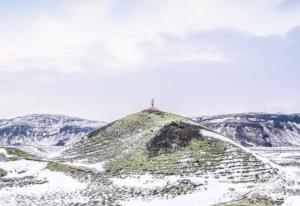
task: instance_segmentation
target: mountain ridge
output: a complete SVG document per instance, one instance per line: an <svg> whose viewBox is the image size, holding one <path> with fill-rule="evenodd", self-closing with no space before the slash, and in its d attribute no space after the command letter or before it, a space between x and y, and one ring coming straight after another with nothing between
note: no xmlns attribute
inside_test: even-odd
<svg viewBox="0 0 300 206"><path fill-rule="evenodd" d="M100 122L82 119L82 118L63 115L53 114L28 114L30 115L19 116L14 118L8 119L4 119L0 120L0 145L47 145L45 146L53 145L57 145L59 146L71 144L78 141L85 136L91 132L104 125L104 122Z"/></svg>
<svg viewBox="0 0 300 206"><path fill-rule="evenodd" d="M258 146L271 147L294 146L300 146L300 114L264 113L256 113L252 112L250 113L246 113L230 114L198 117L192 118L196 121L208 127L217 132L229 137L244 146Z"/></svg>

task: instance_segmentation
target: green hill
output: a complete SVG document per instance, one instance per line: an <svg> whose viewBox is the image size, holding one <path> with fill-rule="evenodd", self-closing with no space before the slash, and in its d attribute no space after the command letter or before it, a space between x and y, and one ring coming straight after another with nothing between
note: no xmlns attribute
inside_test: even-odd
<svg viewBox="0 0 300 206"><path fill-rule="evenodd" d="M161 175L181 175L185 174L202 175L212 174L217 178L222 178L227 181L236 182L265 182L275 174L277 170L257 159L254 155L231 143L215 137L216 134L187 118L172 114L154 110L146 110L126 117L116 121L98 130L90 135L84 142L80 142L64 152L64 155L68 161L80 160L87 163L95 163L104 162L106 173L115 174L142 174L147 173Z"/></svg>

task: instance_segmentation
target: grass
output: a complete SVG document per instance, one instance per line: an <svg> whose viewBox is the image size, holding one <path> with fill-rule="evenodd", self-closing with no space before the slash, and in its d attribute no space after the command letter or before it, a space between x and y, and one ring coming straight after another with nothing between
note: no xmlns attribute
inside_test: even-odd
<svg viewBox="0 0 300 206"><path fill-rule="evenodd" d="M148 172L162 174L178 174L195 172L200 170L204 171L209 170L213 170L213 168L216 168L220 160L219 156L224 156L226 151L226 145L224 142L216 140L202 140L194 139L189 146L183 148L179 148L175 151L171 153L161 153L156 156L149 158L147 153L146 148L143 144L137 149L122 158L112 162L107 165L107 171L114 173L139 173ZM191 159L187 162L179 162L185 159Z"/></svg>
<svg viewBox="0 0 300 206"><path fill-rule="evenodd" d="M125 152L134 148L142 142L148 141L153 135L157 131L163 126L172 122L185 121L187 120L182 117L168 113L160 112L156 112L143 111L136 114L130 115L122 119L116 121L110 124L105 126L93 133L89 135L89 138L85 142L81 142L75 145L71 149L64 151L65 157L71 157L68 159L87 159L91 162L98 162L110 160L120 156L124 155Z"/></svg>
<svg viewBox="0 0 300 206"><path fill-rule="evenodd" d="M252 175L247 175L252 170L257 169L259 174L263 179L267 179L267 175L263 175L265 167L263 164L259 164L254 156L227 142L209 137L201 138L193 137L193 131L187 141L183 145L178 143L182 143L181 138L187 138L180 136L182 123L189 124L191 123L189 119L168 113L143 111L139 113L128 116L103 127L90 135L86 142L81 142L63 153L67 160L82 159L90 163L106 161L105 170L111 174L142 174L146 173L170 175L191 174L205 174L219 170L221 173L215 174L217 179L224 176L234 182L248 181L249 182L258 180ZM171 124L180 125L164 133L160 133ZM234 174L234 171L241 171L246 173L241 175ZM179 135L179 138L173 138L173 134ZM205 128L195 125L199 130ZM172 134L169 139L164 136ZM157 139L159 144L154 144ZM156 152L148 154L153 150Z"/></svg>
<svg viewBox="0 0 300 206"><path fill-rule="evenodd" d="M0 177L3 177L7 175L6 171L0 168Z"/></svg>
<svg viewBox="0 0 300 206"><path fill-rule="evenodd" d="M7 151L7 154L15 156L16 157L7 158L10 160L18 160L16 159L20 158L28 160L39 160L39 158L33 155L31 155L31 154L20 149L14 148L8 148L10 147L4 149Z"/></svg>
<svg viewBox="0 0 300 206"><path fill-rule="evenodd" d="M82 172L86 172L85 170L77 167L68 165L66 164L55 162L49 162L46 167L46 169L48 169L52 171L56 171L61 172L72 174L77 174Z"/></svg>

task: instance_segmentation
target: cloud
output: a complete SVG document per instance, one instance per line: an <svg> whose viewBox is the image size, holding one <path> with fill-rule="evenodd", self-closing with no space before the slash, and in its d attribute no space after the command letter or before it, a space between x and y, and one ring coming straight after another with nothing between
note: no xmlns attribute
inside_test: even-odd
<svg viewBox="0 0 300 206"><path fill-rule="evenodd" d="M299 37L300 13L295 9L278 9L282 1L264 0L243 1L229 0L189 0L185 1L177 0L130 1L125 3L120 0L62 0L52 5L21 4L29 7L21 11L19 7L6 7L6 12L0 12L0 18L6 21L0 21L0 95L2 115L15 116L26 113L62 113L102 120L110 120L144 108L150 98L156 97L160 108L186 115L256 111L271 111L280 110L290 112L299 111L299 65L300 41Z"/></svg>
<svg viewBox="0 0 300 206"><path fill-rule="evenodd" d="M101 74L112 74L135 71L143 68L150 62L172 61L177 62L229 61L228 55L209 43L203 42L196 45L185 43L189 36L199 31L213 31L228 28L259 36L269 34L282 35L296 25L300 24L300 13L291 11L283 14L275 8L278 3L269 0L261 1L255 1L213 0L209 1L201 0L189 0L185 1L175 0L133 1L129 4L118 0L101 0L75 1L65 0L56 3L56 11L51 5L48 10L46 5L41 5L36 8L34 4L30 4L30 12L16 12L17 7L10 7L11 12L3 12L0 17L9 21L0 23L0 71L20 72L26 70L49 70L64 73L72 73L93 72ZM159 42L162 34L175 37L175 42ZM146 43L151 41L151 45L144 47Z"/></svg>
<svg viewBox="0 0 300 206"><path fill-rule="evenodd" d="M24 70L17 73L2 72L0 78L1 83L0 94L3 100L1 105L7 115L12 116L27 113L62 113L109 121L121 117L129 113L141 110L148 106L148 100L154 96L157 100L159 108L169 111L189 116L224 113L256 111L273 112L283 111L292 113L298 112L300 99L299 94L300 84L298 79L300 75L299 66L300 40L298 36L299 28L294 28L284 36L275 35L269 36L259 36L233 30L198 31L182 36L166 34L157 34L136 45L137 49L144 52L144 64L138 69L133 72L118 72L114 75L99 75L95 72L77 72L65 73L55 70ZM95 42L90 45L86 44L81 45L80 51L87 50L87 53L96 54L82 63L74 62L74 64L88 65L88 62L96 61L99 53L106 51L102 51L103 44ZM199 59L192 56L200 53L209 55ZM210 57L218 54L222 54L221 60ZM85 68L98 69L97 65L91 65ZM17 103L22 102L22 107ZM10 105L10 101L16 102ZM111 74L111 70L107 71Z"/></svg>

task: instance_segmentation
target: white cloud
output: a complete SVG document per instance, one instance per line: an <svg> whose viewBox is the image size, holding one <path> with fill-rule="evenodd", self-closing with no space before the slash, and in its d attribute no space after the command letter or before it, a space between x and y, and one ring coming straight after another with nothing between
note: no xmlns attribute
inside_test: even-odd
<svg viewBox="0 0 300 206"><path fill-rule="evenodd" d="M7 24L0 24L0 71L20 72L26 70L36 70L55 71L63 73L93 72L103 74L126 72L141 69L147 64L165 61L199 62L206 61L231 61L221 48L210 48L211 44L204 42L195 46L190 43L163 42L159 44L157 40L163 33L179 38L183 38L196 31L207 31L225 28L230 28L258 35L275 34L284 34L291 28L300 23L300 12L294 10L282 12L276 8L284 2L269 0L240 1L232 0L173 0L133 1L125 4L118 0L101 0L73 1L67 0L62 3L62 11L58 13L41 13L33 9L36 14L24 23L21 19L14 22L13 28L7 32ZM140 46L148 42L152 42L150 46ZM122 7L118 8L119 3Z"/></svg>

